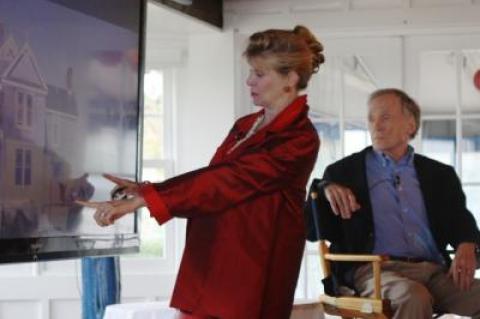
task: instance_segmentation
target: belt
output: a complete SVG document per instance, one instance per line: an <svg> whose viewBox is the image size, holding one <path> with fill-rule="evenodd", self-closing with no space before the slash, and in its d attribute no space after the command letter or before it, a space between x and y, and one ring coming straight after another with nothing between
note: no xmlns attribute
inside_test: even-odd
<svg viewBox="0 0 480 319"><path fill-rule="evenodd" d="M398 261L414 263L418 263L427 261L429 261L425 259L420 257L414 257L398 256L394 256L390 255L389 257L388 255L388 260L393 261Z"/></svg>

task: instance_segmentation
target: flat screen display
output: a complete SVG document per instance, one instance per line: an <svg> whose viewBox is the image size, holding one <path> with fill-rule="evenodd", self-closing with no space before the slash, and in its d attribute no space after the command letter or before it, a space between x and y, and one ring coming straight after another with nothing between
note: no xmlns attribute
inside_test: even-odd
<svg viewBox="0 0 480 319"><path fill-rule="evenodd" d="M39 260L138 251L138 236L135 214L128 215L112 226L103 228L96 225L92 217L93 211L75 204L74 199L93 200L107 200L114 185L102 178L101 173L108 173L135 180L139 169L139 116L141 109L141 83L145 2L140 0L87 0L77 1L55 0L0 0L0 262Z"/></svg>

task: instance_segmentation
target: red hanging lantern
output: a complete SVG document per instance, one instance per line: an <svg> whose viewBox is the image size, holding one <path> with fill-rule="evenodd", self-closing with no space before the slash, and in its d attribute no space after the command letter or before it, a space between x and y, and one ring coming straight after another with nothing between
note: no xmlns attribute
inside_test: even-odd
<svg viewBox="0 0 480 319"><path fill-rule="evenodd" d="M473 78L473 82L476 89L480 91L480 69L476 71Z"/></svg>

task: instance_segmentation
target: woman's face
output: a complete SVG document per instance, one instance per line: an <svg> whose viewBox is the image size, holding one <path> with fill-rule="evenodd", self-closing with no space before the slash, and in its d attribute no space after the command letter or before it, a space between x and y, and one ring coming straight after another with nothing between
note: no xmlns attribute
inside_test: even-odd
<svg viewBox="0 0 480 319"><path fill-rule="evenodd" d="M264 107L280 107L284 103L285 99L288 94L285 89L286 87L290 87L290 91L294 89L289 82L289 77L281 74L276 71L271 67L266 58L260 57L254 57L249 60L250 67L250 73L245 83L250 87L250 92L254 105Z"/></svg>

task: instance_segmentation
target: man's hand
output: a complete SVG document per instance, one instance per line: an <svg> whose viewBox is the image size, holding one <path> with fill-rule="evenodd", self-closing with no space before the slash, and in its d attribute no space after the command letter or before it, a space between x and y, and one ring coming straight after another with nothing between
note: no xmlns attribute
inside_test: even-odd
<svg viewBox="0 0 480 319"><path fill-rule="evenodd" d="M338 184L332 183L325 186L324 191L326 197L329 202L331 207L333 211L338 217L339 214L342 218L347 219L351 218L353 212L358 210L360 207L353 192L348 188Z"/></svg>
<svg viewBox="0 0 480 319"><path fill-rule="evenodd" d="M456 286L460 289L464 291L470 289L471 285L473 281L476 267L475 244L466 242L462 243L457 247L454 259L449 270L449 274L452 278Z"/></svg>

